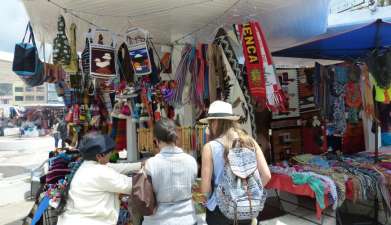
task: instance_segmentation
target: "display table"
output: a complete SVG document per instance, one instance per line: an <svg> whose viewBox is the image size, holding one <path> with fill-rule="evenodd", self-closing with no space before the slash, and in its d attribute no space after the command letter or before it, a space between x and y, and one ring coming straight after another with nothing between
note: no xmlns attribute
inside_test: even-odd
<svg viewBox="0 0 391 225"><path fill-rule="evenodd" d="M289 176L284 174L280 174L272 173L272 177L268 184L266 186L267 189L273 189L284 192L299 196L304 196L312 198L316 199L315 198L315 194L312 190L308 184L301 185L297 185L293 183L292 178ZM353 186L351 181L349 180L346 184L346 199L353 199ZM318 203L316 203L316 215L319 220L321 220L322 213L324 209L321 209ZM325 195L325 203L326 209L329 205L327 195L329 192L329 190L326 190Z"/></svg>

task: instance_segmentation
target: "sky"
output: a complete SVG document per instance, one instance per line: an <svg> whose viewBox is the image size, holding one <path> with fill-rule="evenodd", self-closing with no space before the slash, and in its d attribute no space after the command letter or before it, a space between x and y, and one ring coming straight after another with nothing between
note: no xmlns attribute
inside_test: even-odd
<svg viewBox="0 0 391 225"><path fill-rule="evenodd" d="M10 52L11 54L14 50L14 44L22 40L26 26L28 22L28 18L21 0L1 0L0 15L0 51Z"/></svg>

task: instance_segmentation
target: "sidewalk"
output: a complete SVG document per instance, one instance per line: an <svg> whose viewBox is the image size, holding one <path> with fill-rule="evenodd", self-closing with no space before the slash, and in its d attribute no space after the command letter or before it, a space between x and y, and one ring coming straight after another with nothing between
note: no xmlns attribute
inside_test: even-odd
<svg viewBox="0 0 391 225"><path fill-rule="evenodd" d="M19 202L6 205L0 206L0 216L1 220L0 221L0 225L21 225L22 223L22 219L26 217L28 214L33 205L33 201L21 201Z"/></svg>

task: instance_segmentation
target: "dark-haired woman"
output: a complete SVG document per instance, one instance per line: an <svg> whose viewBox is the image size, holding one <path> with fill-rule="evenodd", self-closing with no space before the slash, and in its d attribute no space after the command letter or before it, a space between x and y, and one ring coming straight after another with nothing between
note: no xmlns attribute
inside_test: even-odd
<svg viewBox="0 0 391 225"><path fill-rule="evenodd" d="M192 225L196 224L196 219L195 212L192 200L192 185L195 181L197 174L197 164L195 159L191 156L187 154L180 148L175 145L177 139L176 126L172 120L163 119L154 125L154 137L160 152L155 156L147 160L145 165L147 174L151 176L154 190L157 202L157 212L152 216L148 216L144 217L143 225Z"/></svg>
<svg viewBox="0 0 391 225"><path fill-rule="evenodd" d="M234 141L239 139L242 144L249 148L255 148L256 152L258 170L263 184L265 186L271 178L271 174L264 156L261 149L254 139L242 131L237 121L239 117L234 115L231 104L221 101L215 101L210 105L207 118L201 120L201 122L209 124L209 138L211 141L204 146L202 151L201 190L207 199L206 206L206 222L210 225L230 225L235 224L235 221L231 221L222 214L217 204L217 198L215 190L222 180L226 156ZM248 225L252 224L252 220L246 221L238 221L238 225Z"/></svg>
<svg viewBox="0 0 391 225"><path fill-rule="evenodd" d="M84 160L74 174L73 178L68 186L68 189L62 197L59 208L62 212L57 223L59 225L116 225L118 220L120 203L119 200L119 194L131 194L132 186L132 179L122 174L128 173L132 171L136 171L140 169L141 163L123 164L108 164L111 154L115 147L115 143L108 135L94 134L88 134L82 140L80 146L80 150L83 160Z"/></svg>

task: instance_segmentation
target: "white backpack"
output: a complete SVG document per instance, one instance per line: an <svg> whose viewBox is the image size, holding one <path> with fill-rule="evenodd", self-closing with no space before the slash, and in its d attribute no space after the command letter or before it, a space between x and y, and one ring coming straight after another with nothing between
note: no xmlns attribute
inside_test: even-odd
<svg viewBox="0 0 391 225"><path fill-rule="evenodd" d="M259 213L263 210L266 199L266 193L263 186L257 166L256 150L243 147L235 141L232 148L229 151L225 165L222 180L216 189L217 201L218 206L223 215L229 219L237 221L240 220L250 220L257 217Z"/></svg>

